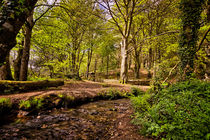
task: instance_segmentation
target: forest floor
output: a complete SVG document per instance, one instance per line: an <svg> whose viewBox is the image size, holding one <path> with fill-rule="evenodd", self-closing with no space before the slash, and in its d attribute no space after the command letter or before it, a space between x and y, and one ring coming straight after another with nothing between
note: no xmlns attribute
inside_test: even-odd
<svg viewBox="0 0 210 140"><path fill-rule="evenodd" d="M138 130L139 128L131 123L133 111L131 104L129 99L119 99L117 100L113 100L105 101L103 100L89 103L79 106L73 108L65 109L57 109L49 110L43 113L37 115L31 116L27 116L24 118L17 118L13 123L5 125L0 127L0 137L3 139L57 139L82 139L86 140L87 139L94 140L99 139L106 140L110 139L129 140L145 140L149 139L138 134ZM99 83L87 81L67 81L65 85L58 88L53 88L42 91L38 91L8 95L1 95L0 98L11 98L12 101L25 100L29 99L30 97L46 95L55 94L67 93L77 98L82 98L85 96L89 96L94 97L98 93L104 90L110 89L110 88L129 91L132 85L122 85L117 83L114 81L107 80L109 81L104 83ZM138 86L144 91L148 89L148 86Z"/></svg>

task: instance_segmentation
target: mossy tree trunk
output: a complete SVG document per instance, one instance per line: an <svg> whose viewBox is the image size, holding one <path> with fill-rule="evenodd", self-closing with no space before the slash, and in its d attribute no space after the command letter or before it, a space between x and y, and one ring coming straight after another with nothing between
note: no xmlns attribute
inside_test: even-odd
<svg viewBox="0 0 210 140"><path fill-rule="evenodd" d="M182 27L180 36L179 49L179 55L181 63L180 69L181 79L182 80L186 80L190 78L194 70L194 61L197 47L198 35L198 31L200 27L200 22L199 24L200 19L200 15L202 10L202 5L204 2L204 0L181 0L180 4L181 18Z"/></svg>
<svg viewBox="0 0 210 140"><path fill-rule="evenodd" d="M16 37L23 24L24 24L29 14L34 8L35 4L36 4L37 0L4 0L6 1L1 1L0 6L1 6L0 13L1 13L0 16L0 67L3 65L6 60L6 57L9 52L16 44Z"/></svg>

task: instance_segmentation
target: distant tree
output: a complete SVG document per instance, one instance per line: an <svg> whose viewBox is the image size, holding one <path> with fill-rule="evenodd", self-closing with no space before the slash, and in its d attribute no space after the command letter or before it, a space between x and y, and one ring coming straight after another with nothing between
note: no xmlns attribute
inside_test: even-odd
<svg viewBox="0 0 210 140"><path fill-rule="evenodd" d="M108 12L112 20L111 22L113 23L119 32L122 38L121 47L121 70L120 75L121 79L121 83L127 83L128 79L128 49L130 42L130 37L131 29L133 22L133 18L136 16L140 9L136 10L137 8L137 6L141 5L143 1L139 0L113 0L115 1L109 0L102 0L101 4L100 2L99 2L102 7L105 8Z"/></svg>

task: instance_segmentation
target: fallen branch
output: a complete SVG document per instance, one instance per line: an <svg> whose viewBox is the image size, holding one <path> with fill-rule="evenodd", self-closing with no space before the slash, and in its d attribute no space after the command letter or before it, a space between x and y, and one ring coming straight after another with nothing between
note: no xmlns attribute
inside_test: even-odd
<svg viewBox="0 0 210 140"><path fill-rule="evenodd" d="M168 80L171 75L173 71L174 70L175 70L180 62L178 62L170 71L168 76L167 77L162 83L164 83Z"/></svg>
<svg viewBox="0 0 210 140"><path fill-rule="evenodd" d="M201 40L201 41L198 46L197 52L200 50L203 43L207 36L209 31L210 31L210 26L209 28L204 34Z"/></svg>

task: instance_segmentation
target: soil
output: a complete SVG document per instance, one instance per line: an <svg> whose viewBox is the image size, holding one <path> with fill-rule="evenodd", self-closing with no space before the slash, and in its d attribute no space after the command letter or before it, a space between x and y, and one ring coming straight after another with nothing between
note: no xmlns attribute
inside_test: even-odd
<svg viewBox="0 0 210 140"><path fill-rule="evenodd" d="M6 125L0 127L0 139L38 139L42 140L49 139L55 139L92 140L110 140L145 140L149 139L142 136L137 133L139 128L131 123L133 111L131 104L129 99L120 99L118 100L102 101L93 102L79 106L74 108L66 109L57 109L49 110L33 116L27 116L23 118L16 119L13 123ZM109 88L113 88L123 90L130 90L131 85L122 85L114 83L98 83L86 81L74 82L71 81L66 83L65 85L57 89L50 89L43 91L32 92L16 94L12 95L4 95L0 97L5 97L10 98L14 101L25 99L35 96L45 95L50 94L55 94L66 93L71 94L75 96L94 96L99 92L103 90L107 90ZM150 87L139 87L144 90Z"/></svg>
<svg viewBox="0 0 210 140"><path fill-rule="evenodd" d="M48 95L53 94L62 94L64 93L75 97L76 96L93 96L100 92L111 88L114 89L129 91L132 86L133 85L124 84L123 86L121 83L120 85L118 80L109 80L102 83L98 82L86 81L66 81L64 86L63 86L56 88L51 88L44 90L30 92L18 93L6 95L0 95L0 98L10 98L12 101L25 100L29 99L31 97ZM138 87L145 91L149 88L151 87L147 86L136 86Z"/></svg>

